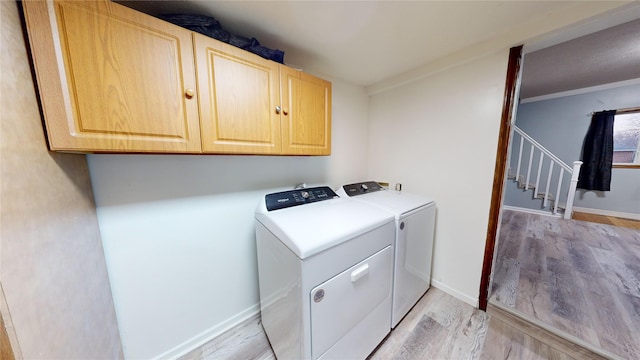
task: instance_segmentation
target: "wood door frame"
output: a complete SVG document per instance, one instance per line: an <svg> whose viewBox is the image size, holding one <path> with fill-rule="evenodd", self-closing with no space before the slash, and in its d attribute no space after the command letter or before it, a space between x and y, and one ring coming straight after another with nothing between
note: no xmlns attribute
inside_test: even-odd
<svg viewBox="0 0 640 360"><path fill-rule="evenodd" d="M12 324L2 284L0 281L0 359L5 360L21 359L22 356L18 348L17 339L14 328Z"/></svg>
<svg viewBox="0 0 640 360"><path fill-rule="evenodd" d="M517 103L517 98L519 83L519 78L522 62L522 53L523 45L510 48L506 78L505 89L499 134L493 183L493 189L489 214L489 218L481 277L479 297L479 309L486 311L488 301L490 281L493 263L493 257L495 249L501 207L503 196L504 182L508 157L508 151L511 133L514 108Z"/></svg>
<svg viewBox="0 0 640 360"><path fill-rule="evenodd" d="M15 359L12 346L11 345L2 314L0 314L0 359L13 360Z"/></svg>

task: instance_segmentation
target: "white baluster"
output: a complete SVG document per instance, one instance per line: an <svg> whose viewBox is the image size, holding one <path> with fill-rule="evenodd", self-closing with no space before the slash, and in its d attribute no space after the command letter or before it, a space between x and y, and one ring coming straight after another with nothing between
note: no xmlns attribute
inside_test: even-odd
<svg viewBox="0 0 640 360"><path fill-rule="evenodd" d="M535 148L533 144L531 146L529 159L527 173L526 181L525 186L525 190L529 190L530 178L532 162L534 151Z"/></svg>
<svg viewBox="0 0 640 360"><path fill-rule="evenodd" d="M554 161L550 161L549 170L548 176L546 184L544 199L543 204L543 206L545 209L548 205L548 201L549 191L550 182L552 175Z"/></svg>
<svg viewBox="0 0 640 360"><path fill-rule="evenodd" d="M555 198L554 205L553 214L557 214L558 209L560 200L560 193L563 177L564 172L565 170L560 167L560 171Z"/></svg>
<svg viewBox="0 0 640 360"><path fill-rule="evenodd" d="M521 162L523 147L524 139L522 136L520 139L519 152L517 166L516 175L515 180L517 184L519 180L520 171L521 167Z"/></svg>
<svg viewBox="0 0 640 360"><path fill-rule="evenodd" d="M540 154L539 165L538 165L536 181L534 191L534 198L538 196L537 195L539 188L539 184L542 166L543 161L544 157L544 153L541 152Z"/></svg>

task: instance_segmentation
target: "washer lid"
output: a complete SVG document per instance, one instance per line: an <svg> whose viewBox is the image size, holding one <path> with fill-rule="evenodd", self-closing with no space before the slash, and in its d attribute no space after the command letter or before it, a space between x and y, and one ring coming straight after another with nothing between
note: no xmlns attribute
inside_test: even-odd
<svg viewBox="0 0 640 360"><path fill-rule="evenodd" d="M415 194L402 191L388 190L382 190L350 197L350 199L356 200L368 203L373 205L378 206L393 212L397 216L401 215L427 205L435 202L431 199ZM338 190L338 195L345 196L346 190L343 187Z"/></svg>
<svg viewBox="0 0 640 360"><path fill-rule="evenodd" d="M394 216L389 212L357 202L342 198L335 198L328 200L317 202L271 211L266 210L264 202L260 204L255 215L257 221L261 223L301 259L307 258L313 255L375 229L387 223L394 221ZM394 239L389 239L390 244Z"/></svg>

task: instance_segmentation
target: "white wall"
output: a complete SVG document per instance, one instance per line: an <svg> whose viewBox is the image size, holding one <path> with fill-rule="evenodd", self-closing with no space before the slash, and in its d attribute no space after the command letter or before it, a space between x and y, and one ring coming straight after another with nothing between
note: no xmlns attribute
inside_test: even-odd
<svg viewBox="0 0 640 360"><path fill-rule="evenodd" d="M327 183L335 188L342 184L363 179L366 174L367 128L367 112L368 98L361 88L333 81L332 155L327 157L133 155L89 155L88 159L100 226L125 356L132 359L176 356L259 311L259 300L253 213L262 195L274 188L291 187L298 183Z"/></svg>
<svg viewBox="0 0 640 360"><path fill-rule="evenodd" d="M409 84L373 96L370 101L369 178L384 179L392 183L401 182L405 191L419 193L434 199L437 204L437 212L432 281L434 285L472 304L477 304L490 204L508 55L508 49L430 76Z"/></svg>
<svg viewBox="0 0 640 360"><path fill-rule="evenodd" d="M2 74L0 81L0 227L0 314L11 342L11 349L2 348L6 345L0 341L0 359L8 359L5 352L12 349L16 359L122 359L122 352L114 308L86 160L83 155L56 153L48 151L21 20L21 4L14 1L0 1L0 60L3 69L11 69Z"/></svg>

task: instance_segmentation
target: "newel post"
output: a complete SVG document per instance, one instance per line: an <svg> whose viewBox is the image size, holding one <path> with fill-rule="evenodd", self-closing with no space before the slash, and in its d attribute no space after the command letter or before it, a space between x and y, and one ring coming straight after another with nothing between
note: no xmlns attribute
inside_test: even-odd
<svg viewBox="0 0 640 360"><path fill-rule="evenodd" d="M569 189L568 193L567 202L564 214L564 219L571 219L573 211L572 211L576 191L578 179L579 174L581 166L584 163L581 161L573 161L573 170Z"/></svg>

